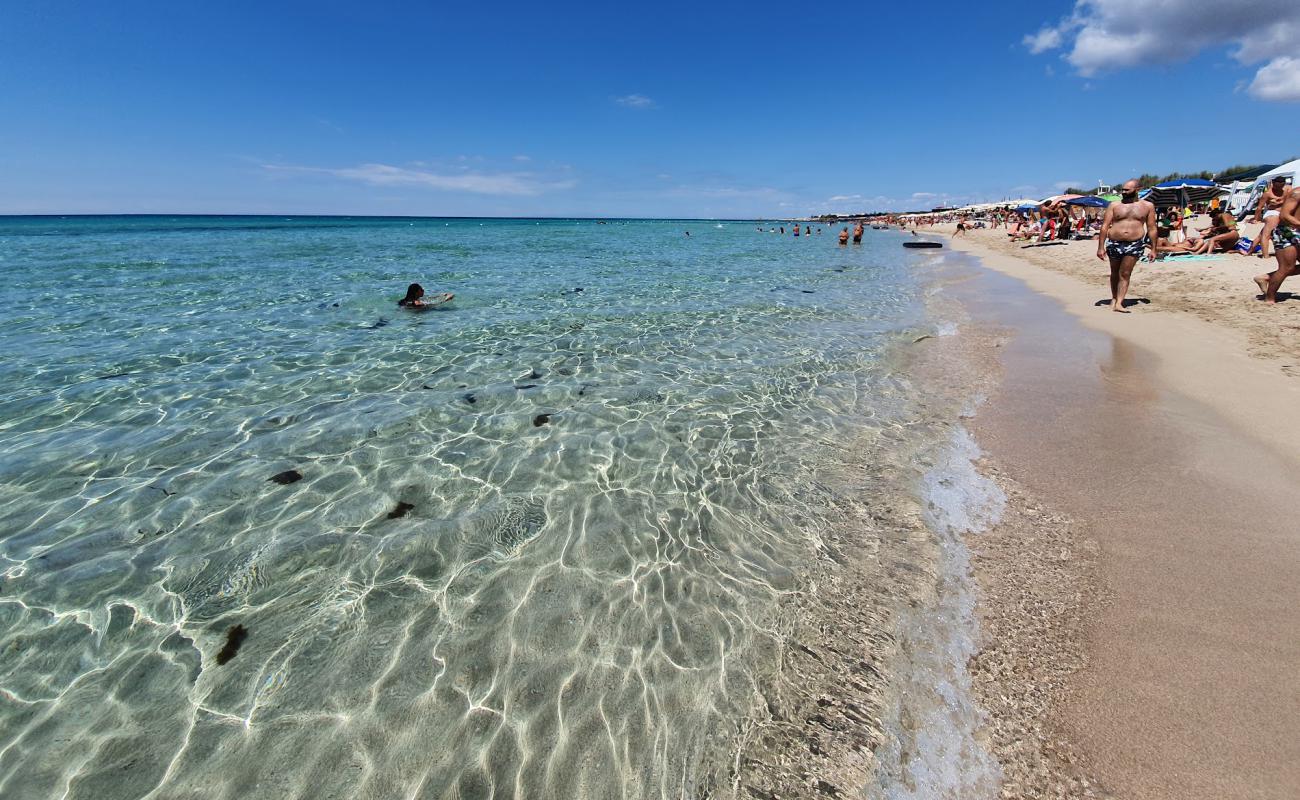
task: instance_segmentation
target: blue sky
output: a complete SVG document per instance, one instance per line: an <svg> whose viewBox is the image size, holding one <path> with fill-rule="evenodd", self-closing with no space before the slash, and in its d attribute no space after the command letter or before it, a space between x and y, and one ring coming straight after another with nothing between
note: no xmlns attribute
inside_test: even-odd
<svg viewBox="0 0 1300 800"><path fill-rule="evenodd" d="M1067 2L942 3L812 7L754 3L565 4L247 3L11 3L0 26L0 213L332 213L453 215L768 216L928 206L932 203L1052 194L1066 184L1091 185L1136 173L1208 168L1300 156L1300 59L1269 56L1300 43L1300 2L1165 0L1159 13L1134 17L1126 0Z"/></svg>

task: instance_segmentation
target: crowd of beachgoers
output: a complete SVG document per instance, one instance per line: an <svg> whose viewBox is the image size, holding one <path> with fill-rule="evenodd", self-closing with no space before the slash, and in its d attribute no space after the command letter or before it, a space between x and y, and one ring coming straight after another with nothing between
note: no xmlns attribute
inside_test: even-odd
<svg viewBox="0 0 1300 800"><path fill-rule="evenodd" d="M1097 242L1097 258L1111 261L1113 310L1121 311L1132 271L1141 258L1151 261L1220 255L1252 256L1277 262L1275 268L1254 277L1260 299L1272 305L1278 301L1281 284L1298 271L1297 257L1300 252L1300 188L1291 186L1284 176L1272 179L1247 208L1234 212L1225 198L1215 197L1205 202L1183 202L1144 197L1136 181L1127 182L1122 195L1113 201L1088 196L1068 195L1053 196L1033 205L1020 204L892 216L889 220L905 226L926 227L955 223L954 237L978 229L1001 229L1011 241L1041 245L1055 242L1093 240ZM1247 232L1245 225L1259 226Z"/></svg>

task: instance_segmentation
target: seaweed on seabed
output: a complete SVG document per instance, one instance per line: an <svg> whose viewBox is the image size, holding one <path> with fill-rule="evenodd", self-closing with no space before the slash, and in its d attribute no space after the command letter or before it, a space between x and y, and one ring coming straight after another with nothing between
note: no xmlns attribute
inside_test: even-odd
<svg viewBox="0 0 1300 800"><path fill-rule="evenodd" d="M408 512L414 509L414 505L403 501L399 501L395 509L387 514L387 519L397 519L406 516Z"/></svg>
<svg viewBox="0 0 1300 800"><path fill-rule="evenodd" d="M272 476L269 480L280 485L288 485L302 479L303 475L296 470L290 469Z"/></svg>
<svg viewBox="0 0 1300 800"><path fill-rule="evenodd" d="M248 635L248 630L241 624L236 624L228 629L224 646L215 658L218 665L223 665L234 658Z"/></svg>

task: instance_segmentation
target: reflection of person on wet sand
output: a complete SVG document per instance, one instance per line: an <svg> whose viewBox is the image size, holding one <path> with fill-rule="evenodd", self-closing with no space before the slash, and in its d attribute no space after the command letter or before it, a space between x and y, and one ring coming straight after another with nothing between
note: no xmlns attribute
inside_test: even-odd
<svg viewBox="0 0 1300 800"><path fill-rule="evenodd" d="M1153 262L1157 259L1156 243L1158 236L1155 205L1148 201L1139 199L1139 184L1137 180L1129 180L1123 184L1121 200L1110 204L1105 211L1098 241L1097 259L1102 260L1110 259L1111 310L1116 312L1128 313L1122 306L1128 290L1132 272L1144 250L1149 251L1148 260Z"/></svg>

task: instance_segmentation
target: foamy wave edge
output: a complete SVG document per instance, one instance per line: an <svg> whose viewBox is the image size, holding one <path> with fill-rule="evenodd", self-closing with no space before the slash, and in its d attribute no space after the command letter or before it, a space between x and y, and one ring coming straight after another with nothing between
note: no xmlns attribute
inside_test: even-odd
<svg viewBox="0 0 1300 800"><path fill-rule="evenodd" d="M879 767L874 795L892 800L939 800L949 798L969 800L997 797L1001 786L1001 768L983 740L984 712L973 699L967 663L977 650L978 626L969 551L962 537L997 525L1007 501L1001 489L975 467L982 451L966 427L957 425L920 483L926 523L936 537L939 550L936 592L930 604L902 612L896 621L899 652L894 708L886 727L886 740L878 753Z"/></svg>

